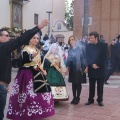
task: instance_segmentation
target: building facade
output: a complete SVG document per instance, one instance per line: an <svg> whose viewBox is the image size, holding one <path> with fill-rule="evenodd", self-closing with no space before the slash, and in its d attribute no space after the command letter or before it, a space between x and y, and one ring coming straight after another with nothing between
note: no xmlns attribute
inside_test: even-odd
<svg viewBox="0 0 120 120"><path fill-rule="evenodd" d="M97 31L100 35L103 35L106 41L106 42L110 43L116 36L116 34L120 34L120 0L88 0L89 4L89 32L93 31ZM74 0L74 29L73 31L75 36L79 38L82 36L82 24L84 13L84 0Z"/></svg>
<svg viewBox="0 0 120 120"><path fill-rule="evenodd" d="M24 0L1 0L0 3L0 9L1 13L0 22L0 28L5 26L8 27L12 28L16 27L24 29L29 29L35 26L40 23L41 20L45 19L50 19L50 30L51 30L53 25L59 20L64 21L65 3L65 1L63 0ZM47 27L43 29L43 34L49 31ZM52 12L48 18L48 13L46 12Z"/></svg>
<svg viewBox="0 0 120 120"><path fill-rule="evenodd" d="M65 0L0 0L0 11L3 11L1 12L0 23L0 28L5 27L14 28L18 27L16 28L28 29L32 28L38 24L44 19L48 19L50 20L50 24L42 30L42 38L44 35L45 34L49 32L52 32L53 35L57 35L60 34L64 36L65 38L66 44L70 35L74 34L73 33L72 31L68 32L70 31L65 27L65 24L62 24L64 20L65 8Z"/></svg>

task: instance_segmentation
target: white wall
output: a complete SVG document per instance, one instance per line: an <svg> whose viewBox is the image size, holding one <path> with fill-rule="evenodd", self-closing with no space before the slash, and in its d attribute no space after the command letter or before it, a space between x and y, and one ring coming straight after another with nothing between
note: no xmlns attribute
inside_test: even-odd
<svg viewBox="0 0 120 120"><path fill-rule="evenodd" d="M23 25L23 29L29 29L35 27L33 26L37 26L34 23L34 13L39 14L39 23L44 19L48 19L48 13L45 12L50 11L52 11L52 14L50 16L50 24L51 30L52 28L58 20L64 21L65 4L65 0L29 0L31 1L23 5L23 9L22 13L23 13L22 19ZM0 0L0 11L3 11L1 12L0 23L0 27L7 26L5 27L10 27L10 22L11 24L10 17L10 9L9 0ZM44 34L48 32L48 27L44 27L46 28L42 29L43 35L44 37Z"/></svg>
<svg viewBox="0 0 120 120"><path fill-rule="evenodd" d="M27 3L27 4L23 6L23 28L25 29L29 29L33 27L34 25L35 27L34 22L34 16L35 12L37 14L39 14L39 24L40 22L40 21L44 19L48 19L48 13L45 12L50 11L52 11L52 14L50 14L50 24L51 30L55 22L59 20L60 19L64 20L64 13L65 7L64 0L31 0L31 1ZM48 32L48 27L46 27L42 30L43 34L43 35Z"/></svg>
<svg viewBox="0 0 120 120"><path fill-rule="evenodd" d="M6 27L10 27L10 9L9 0L0 0L0 28L6 26Z"/></svg>
<svg viewBox="0 0 120 120"><path fill-rule="evenodd" d="M35 26L34 23L34 16L35 12L37 14L39 14L39 22L44 19L47 19L48 17L46 11L50 9L49 7L48 9L48 5L50 4L50 0L45 0L44 1L44 2L40 0L31 0L31 1L27 3L27 4L23 6L23 27L26 28L30 28L34 26ZM51 6L52 5L49 6L50 8ZM45 2L47 1L47 3Z"/></svg>
<svg viewBox="0 0 120 120"><path fill-rule="evenodd" d="M65 0L53 0L53 12L54 10L53 15L53 24L52 25L54 26L56 22L60 20L60 21L64 21L65 5Z"/></svg>

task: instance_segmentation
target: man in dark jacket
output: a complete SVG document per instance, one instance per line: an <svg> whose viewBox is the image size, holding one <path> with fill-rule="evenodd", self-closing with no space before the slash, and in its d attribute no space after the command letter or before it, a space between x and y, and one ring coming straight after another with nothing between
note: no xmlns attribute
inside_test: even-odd
<svg viewBox="0 0 120 120"><path fill-rule="evenodd" d="M120 34L118 37L118 42L111 46L112 50L111 48L111 68L107 70L105 80L105 84L110 84L106 82L108 81L108 80L111 75L118 69L119 71L120 67Z"/></svg>
<svg viewBox="0 0 120 120"><path fill-rule="evenodd" d="M27 31L24 33L19 37L15 39L11 40L10 39L9 35L7 31L2 29L0 31L0 120L3 120L4 116L4 110L6 103L7 92L8 86L11 80L11 52L21 46L29 42L30 39L45 26L49 23L48 22L47 20L43 20L40 25L39 25L32 29Z"/></svg>
<svg viewBox="0 0 120 120"><path fill-rule="evenodd" d="M103 98L103 88L105 76L105 65L107 54L107 44L100 41L99 40L99 34L96 32L92 32L89 34L90 38L90 42L87 46L86 48L86 52L88 68L89 85L89 95L88 102L84 104L87 105L89 105L93 103L94 103L95 89L95 84L97 80L97 94L98 96L97 101L99 106L103 106L103 102L102 104Z"/></svg>

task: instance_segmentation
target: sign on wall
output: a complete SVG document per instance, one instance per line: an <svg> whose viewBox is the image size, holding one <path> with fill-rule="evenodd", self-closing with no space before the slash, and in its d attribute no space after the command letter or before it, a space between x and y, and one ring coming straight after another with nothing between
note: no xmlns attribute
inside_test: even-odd
<svg viewBox="0 0 120 120"><path fill-rule="evenodd" d="M88 17L88 25L91 26L92 24L92 17ZM84 18L82 18L82 25L83 27Z"/></svg>
<svg viewBox="0 0 120 120"><path fill-rule="evenodd" d="M12 23L13 27L17 27L22 28L22 5L18 3L13 2L12 15Z"/></svg>

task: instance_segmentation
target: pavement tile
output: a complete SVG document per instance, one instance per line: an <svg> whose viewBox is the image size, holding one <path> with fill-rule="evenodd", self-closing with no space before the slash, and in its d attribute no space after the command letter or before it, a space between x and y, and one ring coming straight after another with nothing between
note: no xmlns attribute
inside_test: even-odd
<svg viewBox="0 0 120 120"><path fill-rule="evenodd" d="M45 120L92 120L91 119L78 117L73 117L66 115L58 115L56 114L55 116L50 118L50 119L49 118Z"/></svg>
<svg viewBox="0 0 120 120"><path fill-rule="evenodd" d="M110 120L110 116L98 114L94 114L92 113L88 115L87 118L94 120Z"/></svg>
<svg viewBox="0 0 120 120"><path fill-rule="evenodd" d="M65 102L60 102L59 104L55 104L55 115L49 118L43 119L44 120L120 120L120 76L113 75L115 76L111 76L108 82L109 82L109 85L105 85L104 88L104 94L103 99L104 107L99 107L96 101L97 97L97 90L96 88L95 99L95 103L91 105L85 105L86 101L87 102L89 94L89 85L87 81L87 84L82 84L82 90L80 98L80 102L78 105L74 105L70 104L71 100L73 99L72 94L72 87L70 82L69 84L67 79L68 77L66 75L66 79L65 81L67 86L67 90L69 95L69 100ZM11 81L9 92L7 98L7 102L5 110L5 116L7 112L8 103L12 85L18 69L14 68L12 70L12 83ZM5 118L4 120L9 120ZM87 80L88 82L88 77Z"/></svg>
<svg viewBox="0 0 120 120"><path fill-rule="evenodd" d="M120 119L120 109L118 108L119 109L115 109L117 110L113 112L112 115L112 116L119 117ZM119 107L120 107L120 106L119 105Z"/></svg>

